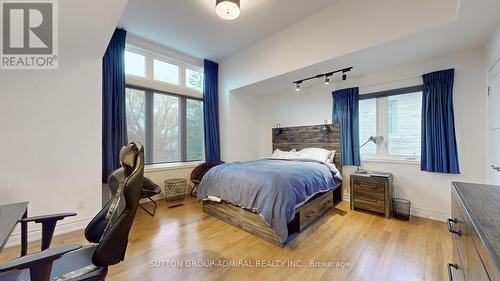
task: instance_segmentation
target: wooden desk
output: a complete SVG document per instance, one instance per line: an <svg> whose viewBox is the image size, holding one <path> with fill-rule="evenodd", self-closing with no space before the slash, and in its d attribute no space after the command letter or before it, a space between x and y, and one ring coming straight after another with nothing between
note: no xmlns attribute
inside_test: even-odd
<svg viewBox="0 0 500 281"><path fill-rule="evenodd" d="M26 218L28 214L27 210L28 202L20 202L16 203L4 205L0 205L0 252L2 251L6 244L11 234L17 224L22 218ZM27 254L27 223L23 222L21 225L21 255L23 256Z"/></svg>

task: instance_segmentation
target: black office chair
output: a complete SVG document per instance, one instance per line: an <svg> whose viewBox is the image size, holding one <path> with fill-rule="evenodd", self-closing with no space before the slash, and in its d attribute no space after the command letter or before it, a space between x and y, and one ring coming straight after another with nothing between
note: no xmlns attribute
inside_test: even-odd
<svg viewBox="0 0 500 281"><path fill-rule="evenodd" d="M85 236L88 241L95 244L84 246L74 244L60 247L47 249L39 252L21 257L0 265L0 280L29 280L34 281L63 280L78 280L95 281L104 280L108 271L108 266L116 264L123 260L128 242L128 237L137 209L141 195L144 173L144 150L142 145L138 143L131 143L120 150L120 160L122 167L115 171L109 176L108 181L111 191L112 197L108 203L89 224L85 231Z"/></svg>

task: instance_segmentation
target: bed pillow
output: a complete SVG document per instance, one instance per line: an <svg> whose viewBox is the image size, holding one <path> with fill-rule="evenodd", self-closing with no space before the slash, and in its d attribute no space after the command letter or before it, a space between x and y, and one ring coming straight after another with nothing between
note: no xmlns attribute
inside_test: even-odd
<svg viewBox="0 0 500 281"><path fill-rule="evenodd" d="M296 149L293 149L289 151L283 151L279 149L276 149L273 153L272 158L283 159L287 159L298 158L299 156L298 151L297 153Z"/></svg>
<svg viewBox="0 0 500 281"><path fill-rule="evenodd" d="M317 160L318 161L324 162L326 163L330 157L331 153L331 151L325 149L319 148L305 148L301 150L300 149L299 154L300 158Z"/></svg>
<svg viewBox="0 0 500 281"><path fill-rule="evenodd" d="M333 164L334 162L336 151L337 150L332 150L329 158L327 162L328 163L329 163Z"/></svg>

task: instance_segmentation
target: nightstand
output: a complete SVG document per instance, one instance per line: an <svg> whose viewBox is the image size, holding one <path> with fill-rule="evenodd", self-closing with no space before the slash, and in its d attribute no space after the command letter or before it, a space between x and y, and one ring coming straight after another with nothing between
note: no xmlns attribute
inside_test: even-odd
<svg viewBox="0 0 500 281"><path fill-rule="evenodd" d="M374 173L368 173L362 174L355 173L350 176L350 206L351 210L359 209L366 210L382 214L384 214L386 218L389 218L391 213L392 186L393 178L392 174L387 174L387 177L373 176Z"/></svg>

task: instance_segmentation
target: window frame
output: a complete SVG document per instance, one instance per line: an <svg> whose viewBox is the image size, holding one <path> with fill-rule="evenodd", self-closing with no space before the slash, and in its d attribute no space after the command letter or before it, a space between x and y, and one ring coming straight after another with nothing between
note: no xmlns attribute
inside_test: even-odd
<svg viewBox="0 0 500 281"><path fill-rule="evenodd" d="M402 155L390 155L388 145L389 130L388 121L388 105L389 107L388 98L390 96L394 96L414 93L423 91L423 84L419 85L376 92L360 95L358 100L376 99L376 108L377 114L376 123L376 127L377 136L383 136L383 142L376 144L376 154L361 154L360 156L362 161L375 161L373 162L382 161L386 162L388 161L414 163L420 163L420 158L416 158Z"/></svg>
<svg viewBox="0 0 500 281"><path fill-rule="evenodd" d="M203 98L189 97L184 95L162 91L155 89L135 85L126 83L126 88L142 91L144 91L145 97L145 145L146 148L145 153L145 161L146 165L170 164L175 163L186 163L204 161L205 157L204 150L204 145L203 143L202 155L201 159L193 160L187 160L187 114L186 101L189 99L199 101L203 103ZM154 95L156 94L166 95L179 98L179 120L179 137L180 159L179 161L149 162L150 159L153 159L154 143L153 144L154 136Z"/></svg>
<svg viewBox="0 0 500 281"><path fill-rule="evenodd" d="M180 102L186 103L187 99L197 100L203 102L203 89L199 90L186 87L186 68L203 73L204 71L202 62L168 50L164 51L154 46L140 40L134 40L128 43L127 41L125 50L145 56L145 77L125 73L125 80L126 88L129 88L144 91L145 99L150 99L151 101L146 100L145 133L145 147L147 160L152 159L153 147L148 144L148 139L152 141L154 136L153 124L154 120L154 112L153 105L154 93L163 94L174 96L179 98L179 112L183 119L179 118L179 122L184 124L179 123L179 137L183 137L179 144L180 154L180 161L162 162L158 163L146 162L150 169L163 169L166 167L185 167L190 166L197 162L205 161L205 156L204 141L202 140L202 160L187 160L187 147L186 112L187 108ZM171 64L179 66L179 83L178 85L159 80L154 80L154 59ZM150 108L147 108L149 103Z"/></svg>
<svg viewBox="0 0 500 281"><path fill-rule="evenodd" d="M125 73L127 84L153 89L165 92L174 93L181 95L198 98L203 98L202 88L200 91L186 86L186 69L189 69L203 73L204 71L203 66L184 62L178 59L173 58L132 44L127 43L125 49L125 50L143 55L146 57L146 73L145 77ZM179 83L178 85L159 80L154 79L154 59L179 66Z"/></svg>
<svg viewBox="0 0 500 281"><path fill-rule="evenodd" d="M128 77L133 77L136 79L147 79L148 75L148 57L146 53L142 50L137 48L126 48L125 51L128 52L134 53L140 55L142 55L144 58L144 67L145 75L144 77L142 76L129 73L126 73L125 71L125 76ZM124 58L125 60L125 55Z"/></svg>
<svg viewBox="0 0 500 281"><path fill-rule="evenodd" d="M172 60L157 56L153 56L151 62L152 66L151 67L151 79L157 82L169 84L175 86L182 86L181 84L182 80L182 76L181 72L183 68L181 64ZM155 60L158 61L168 64L173 65L178 67L177 80L178 78L178 84L173 83L161 80L155 79L155 75L154 62Z"/></svg>
<svg viewBox="0 0 500 281"><path fill-rule="evenodd" d="M202 78L201 91L203 91L204 85L204 74L203 69L191 66L187 66L183 68L184 74L184 79L183 84L186 88L191 89L197 91L197 89L190 87L186 84L188 84L187 79L188 79L187 75L187 71L189 70L194 72L198 72L201 74Z"/></svg>

